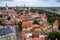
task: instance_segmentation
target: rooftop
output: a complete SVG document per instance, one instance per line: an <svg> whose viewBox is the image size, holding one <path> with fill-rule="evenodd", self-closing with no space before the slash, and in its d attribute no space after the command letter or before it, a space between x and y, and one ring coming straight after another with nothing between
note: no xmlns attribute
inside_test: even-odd
<svg viewBox="0 0 60 40"><path fill-rule="evenodd" d="M1 28L0 31L0 36L7 35L12 33L14 32L10 29L12 28L6 27L8 28L3 27L5 28Z"/></svg>

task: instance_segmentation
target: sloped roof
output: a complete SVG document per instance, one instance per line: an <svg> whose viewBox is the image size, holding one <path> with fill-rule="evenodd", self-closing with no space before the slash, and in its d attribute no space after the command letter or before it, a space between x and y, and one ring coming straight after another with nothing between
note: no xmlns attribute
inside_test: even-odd
<svg viewBox="0 0 60 40"><path fill-rule="evenodd" d="M13 33L14 32L10 29L12 28L6 27L8 28L4 28L0 29L0 36L1 36Z"/></svg>
<svg viewBox="0 0 60 40"><path fill-rule="evenodd" d="M8 9L8 12L11 13L15 13L14 9Z"/></svg>
<svg viewBox="0 0 60 40"><path fill-rule="evenodd" d="M6 10L1 10L1 14L2 12L3 14L7 12Z"/></svg>
<svg viewBox="0 0 60 40"><path fill-rule="evenodd" d="M33 38L33 40L39 40L39 38L35 37L37 38Z"/></svg>
<svg viewBox="0 0 60 40"><path fill-rule="evenodd" d="M27 26L27 27L31 26L32 23L28 21L26 22L22 22L22 27Z"/></svg>
<svg viewBox="0 0 60 40"><path fill-rule="evenodd" d="M32 27L35 28L40 27L38 24L33 24Z"/></svg>
<svg viewBox="0 0 60 40"><path fill-rule="evenodd" d="M58 20L55 20L53 24L55 25L59 25L59 24Z"/></svg>

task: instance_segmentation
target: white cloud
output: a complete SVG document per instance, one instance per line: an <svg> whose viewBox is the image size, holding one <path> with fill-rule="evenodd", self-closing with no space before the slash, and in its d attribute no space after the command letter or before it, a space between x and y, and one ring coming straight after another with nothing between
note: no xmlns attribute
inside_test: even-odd
<svg viewBox="0 0 60 40"><path fill-rule="evenodd" d="M47 7L45 6L50 7L54 7L52 6L59 7L60 5L60 3L56 2L58 0L15 0L8 2L2 2L0 6L3 4L4 6L5 4L6 3L9 5L7 6L14 6L18 5L19 6L23 6L25 4L27 6L34 6L43 7Z"/></svg>

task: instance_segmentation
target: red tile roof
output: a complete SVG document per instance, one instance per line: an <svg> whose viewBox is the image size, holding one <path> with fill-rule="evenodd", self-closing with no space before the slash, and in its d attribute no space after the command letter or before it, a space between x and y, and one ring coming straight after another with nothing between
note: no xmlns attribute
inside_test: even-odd
<svg viewBox="0 0 60 40"><path fill-rule="evenodd" d="M6 10L1 10L1 14L2 12L3 14L7 12Z"/></svg>
<svg viewBox="0 0 60 40"><path fill-rule="evenodd" d="M9 14L10 13L14 13L15 11L12 9L8 9Z"/></svg>
<svg viewBox="0 0 60 40"><path fill-rule="evenodd" d="M22 27L26 27L24 26L29 27L33 24L29 22L22 22Z"/></svg>
<svg viewBox="0 0 60 40"><path fill-rule="evenodd" d="M40 27L38 24L33 24L32 27L35 28Z"/></svg>
<svg viewBox="0 0 60 40"><path fill-rule="evenodd" d="M55 20L53 24L55 25L59 25L59 24L58 20Z"/></svg>
<svg viewBox="0 0 60 40"><path fill-rule="evenodd" d="M35 37L37 38L33 38L33 40L39 40L39 38Z"/></svg>

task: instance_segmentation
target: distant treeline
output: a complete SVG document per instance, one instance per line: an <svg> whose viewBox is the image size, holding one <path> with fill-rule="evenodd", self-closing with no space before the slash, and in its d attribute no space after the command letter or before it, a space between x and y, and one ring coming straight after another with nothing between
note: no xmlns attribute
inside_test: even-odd
<svg viewBox="0 0 60 40"><path fill-rule="evenodd" d="M28 8L35 9L53 9L51 10L56 9L60 9L60 7L30 7ZM4 7L0 7L0 9L6 8ZM7 7L10 8L16 8L14 7Z"/></svg>

